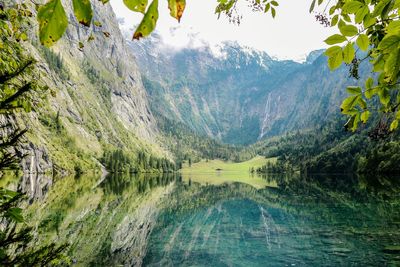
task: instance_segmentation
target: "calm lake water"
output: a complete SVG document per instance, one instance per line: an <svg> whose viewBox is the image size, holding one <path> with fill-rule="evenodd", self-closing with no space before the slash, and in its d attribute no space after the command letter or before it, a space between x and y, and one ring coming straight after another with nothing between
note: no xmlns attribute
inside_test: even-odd
<svg viewBox="0 0 400 267"><path fill-rule="evenodd" d="M389 180L370 181L341 176L334 179L327 177L314 178L307 181L296 178L277 178L279 187L256 190L246 185L236 184L225 186L205 186L192 189L183 186L176 191L190 190L191 194L183 192L177 194L178 204L171 209L167 209L159 218L156 229L152 232L144 265L151 266L400 266L400 247L391 247L400 244L400 223L398 195ZM383 188L382 183L389 187Z"/></svg>
<svg viewBox="0 0 400 267"><path fill-rule="evenodd" d="M69 254L79 266L109 266L141 264L145 266L400 266L400 199L398 179L334 176L314 177L276 176L257 177L253 179L265 179L266 183L274 186L258 189L248 184L239 183L217 184L200 184L179 176L168 175L132 177L121 175L108 177L100 182L93 177L92 182L76 180L72 181L75 187L72 191L80 190L70 209L62 208L62 204L52 204L57 198L51 190L44 209L35 211L42 216L43 221L57 213L58 224L52 228L42 222L42 231L46 230L48 240L67 240L72 244ZM151 229L145 236L146 242L130 234L135 224L147 224L136 218L139 211L157 203L157 216L148 211L153 220ZM150 202L152 193L164 195L159 201ZM58 189L68 186L68 181L59 181ZM140 261L130 259L130 254L140 255ZM133 246L141 246L141 255ZM168 187L168 193L162 190ZM136 216L130 220L132 213Z"/></svg>

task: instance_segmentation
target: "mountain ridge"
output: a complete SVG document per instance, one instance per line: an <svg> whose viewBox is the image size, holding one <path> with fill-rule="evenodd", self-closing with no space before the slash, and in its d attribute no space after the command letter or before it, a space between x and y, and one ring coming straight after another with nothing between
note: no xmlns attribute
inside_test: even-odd
<svg viewBox="0 0 400 267"><path fill-rule="evenodd" d="M143 41L127 41L136 58L150 99L150 105L154 114L159 113L186 124L193 130L228 143L237 144L250 144L262 139L282 134L298 129L310 128L318 124L318 116L324 121L329 117L339 115L339 105L345 94L343 88L360 82L350 77L345 66L334 72L329 71L322 49L310 53L303 64L289 60L275 60L266 53L238 45L237 43L226 43L220 46L220 52L216 54L211 47L185 48L178 50L169 50L164 47L159 35L155 35ZM363 75L369 70L363 64L360 69Z"/></svg>

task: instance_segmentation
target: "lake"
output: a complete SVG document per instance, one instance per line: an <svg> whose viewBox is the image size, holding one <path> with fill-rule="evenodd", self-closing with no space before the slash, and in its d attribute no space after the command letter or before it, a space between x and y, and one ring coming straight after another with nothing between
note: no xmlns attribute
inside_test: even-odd
<svg viewBox="0 0 400 267"><path fill-rule="evenodd" d="M400 204L398 179L379 177L326 176L302 177L295 175L280 175L256 176L248 174L243 183L232 180L222 183L209 181L221 179L221 174L206 173L200 184L191 177L170 174L160 175L111 175L103 179L94 175L80 178L68 177L56 182L45 198L34 203L31 207L30 219L35 220L40 242L54 241L70 243L69 255L75 264L81 266L252 266L400 266ZM260 179L266 182L261 189ZM255 180L255 186L251 185L251 179Z"/></svg>

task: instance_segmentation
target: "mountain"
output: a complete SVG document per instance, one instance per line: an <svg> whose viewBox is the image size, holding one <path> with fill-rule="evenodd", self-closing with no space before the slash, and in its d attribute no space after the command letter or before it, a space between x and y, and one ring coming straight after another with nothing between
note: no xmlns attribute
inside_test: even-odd
<svg viewBox="0 0 400 267"><path fill-rule="evenodd" d="M27 53L35 58L38 81L51 89L43 94L47 98L41 102L41 106L24 118L21 123L31 128L26 141L20 152L27 155L23 161L23 169L35 173L72 173L79 170L92 168L100 163L96 160L102 157L104 151L118 148L130 151L145 151L150 154L170 157L160 142L160 134L150 108L146 92L134 57L127 45L119 29L116 17L110 6L93 0L94 19L103 23L101 28L93 26L89 29L81 26L75 21L71 22L64 37L49 49L39 44L37 37L37 22L32 20L31 44L26 44ZM71 1L66 1L65 7L70 19L74 20ZM28 179L26 187L30 188L29 183L35 183ZM89 36L94 36L94 40L88 42ZM81 50L80 41L84 46Z"/></svg>
<svg viewBox="0 0 400 267"><path fill-rule="evenodd" d="M129 45L136 58L143 77L144 84L150 99L150 105L154 114L159 114L184 123L194 130L227 143L238 144L249 144L261 139L300 129L312 128L324 121L329 117L338 115L340 102L345 98L345 87L357 83L353 78L349 78L347 66L333 72L329 70L322 50L311 52L304 63L275 60L266 53L241 46L233 42L227 42L218 47L209 47L174 49L164 44L158 34L152 37L143 41L128 41ZM361 72L367 72L366 68L362 68Z"/></svg>

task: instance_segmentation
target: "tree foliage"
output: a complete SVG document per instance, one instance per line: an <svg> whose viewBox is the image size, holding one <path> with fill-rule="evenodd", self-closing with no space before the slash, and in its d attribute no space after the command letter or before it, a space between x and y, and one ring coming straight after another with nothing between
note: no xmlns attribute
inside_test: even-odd
<svg viewBox="0 0 400 267"><path fill-rule="evenodd" d="M15 119L18 113L31 111L39 106L42 94L46 87L38 84L35 74L35 60L24 53L24 49L21 43L27 39L26 30L28 26L25 18L32 15L26 5L19 5L6 8L0 5L0 113L2 120L0 126L0 180L6 171L17 169L20 161L23 156L18 152L18 148L27 130L18 126ZM67 248L65 244L58 246L54 245L34 247L29 245L33 238L33 229L24 225L26 222L23 215L23 210L19 207L24 194L6 189L0 188L0 220L2 224L0 231L0 266L46 266L58 262L65 261L62 252Z"/></svg>
<svg viewBox="0 0 400 267"><path fill-rule="evenodd" d="M59 40L65 32L68 25L68 19L64 8L60 0L51 0L39 7L37 17L39 24L39 36L42 44L49 47ZM143 13L143 17L139 25L133 35L133 39L139 39L147 36L153 32L157 23L159 15L159 4L158 0L152 0L149 4L149 0L122 0L127 8L134 12ZM92 6L89 0L71 0L73 5L74 14L77 21L88 28L92 24L97 27L101 27L101 23L97 21L92 22L93 16ZM217 0L217 5L215 12L218 16L223 15L227 16L232 23L239 24L242 17L239 12L237 6L238 0ZM244 0L253 11L270 12L273 18L276 16L276 8L279 4L274 0ZM168 0L169 15L180 22L186 6L186 0ZM99 0L105 5L110 0ZM80 41L79 45L82 49L84 44Z"/></svg>
<svg viewBox="0 0 400 267"><path fill-rule="evenodd" d="M150 173L154 172L159 173L165 173L174 172L176 169L176 165L169 160L165 158L159 158L147 153L143 151L139 151L136 155L120 149L115 150L106 150L101 160L102 163L110 173Z"/></svg>
<svg viewBox="0 0 400 267"><path fill-rule="evenodd" d="M346 128L352 131L356 131L360 123L366 123L370 117L371 112L377 106L374 102L373 97L379 99L378 109L389 118L390 126L388 130L392 131L398 128L400 116L398 109L400 104L399 85L400 59L400 0L341 0L337 1L319 1L319 4L327 2L324 8L329 11L330 21L329 25L338 29L340 33L328 37L324 42L332 46L324 52L328 57L329 68L333 70L339 67L344 63L350 65L354 71L362 60L367 60L372 64L373 73L365 82L364 86L348 87L347 92L351 95L343 101L341 108L342 113L350 117L346 124ZM358 74L355 70L351 76L358 78ZM312 10L315 4L315 0L312 5Z"/></svg>

